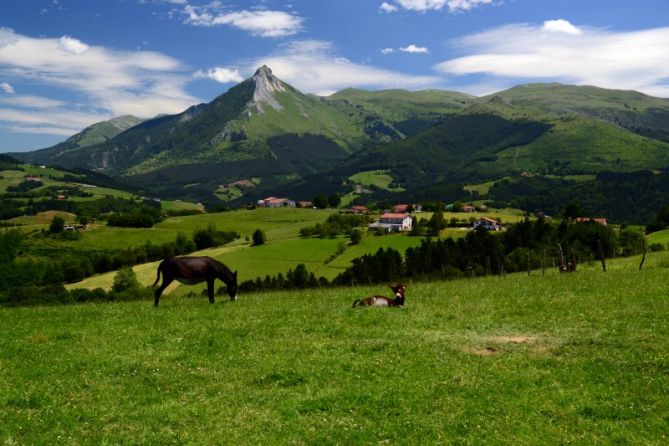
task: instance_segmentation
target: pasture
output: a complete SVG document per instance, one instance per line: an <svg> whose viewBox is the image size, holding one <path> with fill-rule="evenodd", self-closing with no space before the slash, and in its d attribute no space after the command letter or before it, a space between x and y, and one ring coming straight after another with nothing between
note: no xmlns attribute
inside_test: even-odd
<svg viewBox="0 0 669 446"><path fill-rule="evenodd" d="M669 417L669 313L668 254L650 253L643 271L637 272L639 257L610 262L609 272L603 274L596 264L583 266L576 274L537 273L444 282L408 284L405 309L350 309L353 299L388 290L380 286L241 295L236 303L220 297L213 307L205 299L167 296L156 310L149 301L123 303L0 309L0 441L9 444L186 444L567 444L667 444Z"/></svg>

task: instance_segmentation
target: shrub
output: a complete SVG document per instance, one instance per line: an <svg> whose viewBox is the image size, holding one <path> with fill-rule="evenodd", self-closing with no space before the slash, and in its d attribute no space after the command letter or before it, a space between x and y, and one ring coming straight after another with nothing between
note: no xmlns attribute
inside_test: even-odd
<svg viewBox="0 0 669 446"><path fill-rule="evenodd" d="M264 231L260 229L256 229L253 233L252 235L253 245L256 246L262 245L266 243L266 235Z"/></svg>
<svg viewBox="0 0 669 446"><path fill-rule="evenodd" d="M64 230L64 226L65 222L63 218L59 216L55 216L52 220L49 228L50 232L55 233L60 233Z"/></svg>
<svg viewBox="0 0 669 446"><path fill-rule="evenodd" d="M138 289L140 286L135 274L134 270L130 267L124 267L119 270L114 278L114 281L112 289L115 293L121 292L127 290Z"/></svg>

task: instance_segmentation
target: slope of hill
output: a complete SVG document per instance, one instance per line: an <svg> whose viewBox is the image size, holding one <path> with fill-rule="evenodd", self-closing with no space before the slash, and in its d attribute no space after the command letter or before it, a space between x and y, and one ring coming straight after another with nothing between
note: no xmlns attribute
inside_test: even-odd
<svg viewBox="0 0 669 446"><path fill-rule="evenodd" d="M71 157L82 149L91 146L102 143L139 124L144 120L130 115L125 115L106 121L100 122L88 127L80 132L74 135L63 142L51 147L31 152L22 152L11 154L21 160L28 163L47 163L53 165L59 164L59 159L64 153L69 153L68 157ZM82 167L73 165L69 167Z"/></svg>
<svg viewBox="0 0 669 446"><path fill-rule="evenodd" d="M640 134L669 142L669 99L657 98L634 91L629 91L605 89L591 86L575 86L553 83L549 84L532 84L520 85L484 98L498 97L510 104L518 106L530 106L555 114L578 114L603 120Z"/></svg>
<svg viewBox="0 0 669 446"><path fill-rule="evenodd" d="M606 122L580 115L570 114L557 115L525 106L508 105L495 97L487 102L474 105L442 123L432 127L411 138L358 153L349 160L351 170L391 169L393 178L405 188L412 188L442 181L464 181L496 178L526 172L556 173L560 175L606 171L628 171L669 166L669 144L636 134Z"/></svg>

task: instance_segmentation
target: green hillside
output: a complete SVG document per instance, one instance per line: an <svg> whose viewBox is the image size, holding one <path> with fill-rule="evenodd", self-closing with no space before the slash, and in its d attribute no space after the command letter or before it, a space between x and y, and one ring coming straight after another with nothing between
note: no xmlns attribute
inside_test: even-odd
<svg viewBox="0 0 669 446"><path fill-rule="evenodd" d="M59 159L63 154L68 153L67 158L75 156L84 148L102 143L139 124L144 120L130 115L125 115L110 120L97 123L87 128L63 142L49 148L27 153L23 152L12 154L17 158L26 162L36 164L67 165L67 160L59 164ZM83 163L76 165L71 165L68 167L83 167Z"/></svg>
<svg viewBox="0 0 669 446"><path fill-rule="evenodd" d="M553 83L551 84L529 84L517 86L482 99L486 100L492 97L498 97L510 104L520 106L531 106L553 114L575 113L603 120L641 134L669 142L669 99L657 98L633 91L613 90L589 86L573 86Z"/></svg>
<svg viewBox="0 0 669 446"><path fill-rule="evenodd" d="M669 143L641 136L603 121L574 114L557 116L527 107L509 105L494 98L490 102L473 105L449 119L411 138L358 153L350 161L352 170L390 169L395 180L408 190L427 183L498 179L510 175L518 175L524 172L551 173L562 175L593 174L603 171L622 172L669 166Z"/></svg>

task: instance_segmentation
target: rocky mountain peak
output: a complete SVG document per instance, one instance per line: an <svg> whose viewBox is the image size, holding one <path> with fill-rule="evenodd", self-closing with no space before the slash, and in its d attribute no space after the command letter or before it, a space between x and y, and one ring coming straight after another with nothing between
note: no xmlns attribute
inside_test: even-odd
<svg viewBox="0 0 669 446"><path fill-rule="evenodd" d="M252 79L255 84L255 89L253 97L253 103L259 113L263 113L262 104L268 104L276 110L282 110L283 108L279 103L274 96L274 93L285 91L285 85L275 76L274 76L271 69L265 65L263 65L257 69Z"/></svg>

